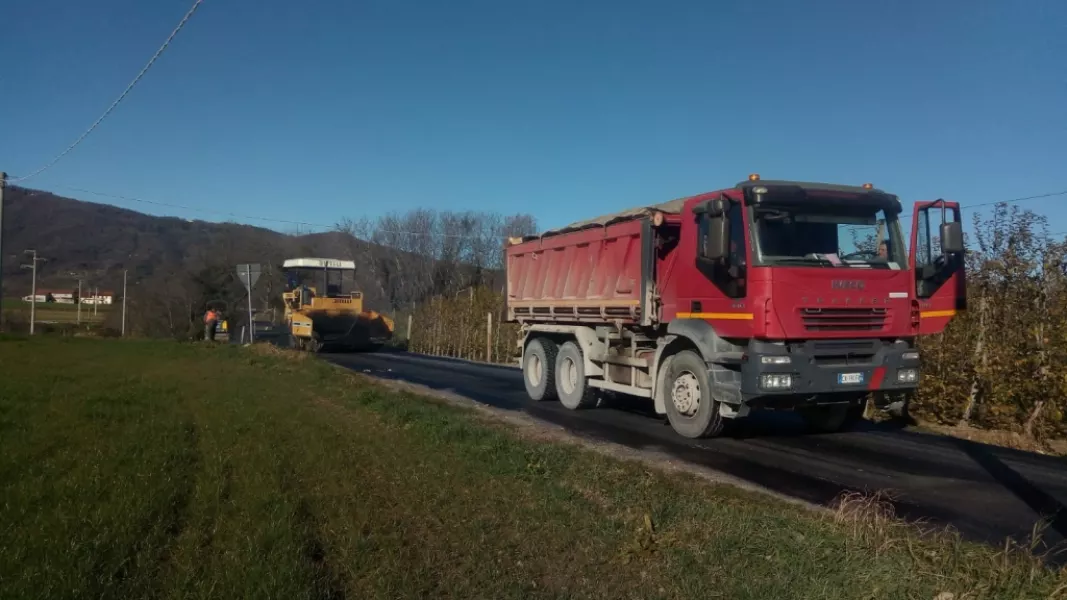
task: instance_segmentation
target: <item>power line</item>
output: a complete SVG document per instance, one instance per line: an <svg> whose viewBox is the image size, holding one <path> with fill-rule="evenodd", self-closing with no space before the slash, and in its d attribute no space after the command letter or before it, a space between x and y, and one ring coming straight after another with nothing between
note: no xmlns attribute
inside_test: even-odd
<svg viewBox="0 0 1067 600"><path fill-rule="evenodd" d="M985 207L1003 204L1010 204L1030 200L1067 195L1067 190L1046 193L1029 196L1021 197L1005 200L1001 200L969 205L959 207L962 209L969 209ZM899 217L901 219L912 216L913 213L904 214Z"/></svg>
<svg viewBox="0 0 1067 600"><path fill-rule="evenodd" d="M69 146L50 161L35 171L27 175L10 179L12 183L24 181L36 176L55 165L65 156L72 151L106 119L111 113L125 98L133 88L145 75L200 6L203 0L194 0L193 4L175 28L160 47L136 76L127 86L117 99L112 103L96 121Z"/></svg>
<svg viewBox="0 0 1067 600"><path fill-rule="evenodd" d="M1029 200L1045 198L1058 196L1067 195L1067 190L1062 190L1064 191L1053 192L1017 198L1006 200L989 202L966 206L966 208L975 208L1003 204L1007 204Z"/></svg>

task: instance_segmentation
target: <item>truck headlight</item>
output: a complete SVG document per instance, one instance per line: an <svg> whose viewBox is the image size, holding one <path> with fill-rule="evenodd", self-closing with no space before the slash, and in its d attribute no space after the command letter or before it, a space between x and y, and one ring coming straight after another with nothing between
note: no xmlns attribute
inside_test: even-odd
<svg viewBox="0 0 1067 600"><path fill-rule="evenodd" d="M897 370L897 383L915 383L918 379L918 369L912 368L906 368Z"/></svg>
<svg viewBox="0 0 1067 600"><path fill-rule="evenodd" d="M760 378L760 385L761 389L770 390L784 390L792 387L792 378L791 374L771 374L762 374Z"/></svg>
<svg viewBox="0 0 1067 600"><path fill-rule="evenodd" d="M901 355L902 360L909 361L915 361L919 360L919 351L909 351L905 352Z"/></svg>
<svg viewBox="0 0 1067 600"><path fill-rule="evenodd" d="M788 356L761 356L761 363L764 364L782 365L791 363L791 358Z"/></svg>

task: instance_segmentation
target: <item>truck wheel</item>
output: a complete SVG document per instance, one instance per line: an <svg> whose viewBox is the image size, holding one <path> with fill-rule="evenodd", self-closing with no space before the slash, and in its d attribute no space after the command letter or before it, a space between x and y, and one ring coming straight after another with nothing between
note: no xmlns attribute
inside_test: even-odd
<svg viewBox="0 0 1067 600"><path fill-rule="evenodd" d="M580 348L572 341L568 341L561 346L555 364L556 390L561 404L569 409L574 410L595 406L597 399L596 390L588 385L584 372L584 360Z"/></svg>
<svg viewBox="0 0 1067 600"><path fill-rule="evenodd" d="M536 338L527 345L523 358L523 377L528 396L535 401L550 400L557 398L555 369L558 347L556 343L546 338Z"/></svg>
<svg viewBox="0 0 1067 600"><path fill-rule="evenodd" d="M666 411L671 426L681 436L692 439L716 436L723 432L724 420L719 413L718 402L713 398L707 365L697 353L687 350L673 356L665 379Z"/></svg>
<svg viewBox="0 0 1067 600"><path fill-rule="evenodd" d="M302 352L307 350L306 344L304 339L290 334L290 347L295 350Z"/></svg>

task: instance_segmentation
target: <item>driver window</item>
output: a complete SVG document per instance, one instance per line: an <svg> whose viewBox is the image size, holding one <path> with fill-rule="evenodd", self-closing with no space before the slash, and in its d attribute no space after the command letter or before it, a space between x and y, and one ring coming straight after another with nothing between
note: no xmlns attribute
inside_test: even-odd
<svg viewBox="0 0 1067 600"><path fill-rule="evenodd" d="M730 239L729 244L730 249L729 262L730 266L743 268L746 264L746 254L745 231L743 217L743 212L741 204L737 202L731 202L728 214Z"/></svg>
<svg viewBox="0 0 1067 600"><path fill-rule="evenodd" d="M940 228L943 223L950 223L956 221L956 213L955 209L942 211L940 206L921 208L917 214L916 228L915 264L917 283L917 295L921 298L928 298L934 294L954 271L950 263L958 259L943 256L940 244Z"/></svg>
<svg viewBox="0 0 1067 600"><path fill-rule="evenodd" d="M746 293L746 239L742 205L737 202L730 202L728 211L726 215L728 220L728 239L729 254L724 264L711 265L706 263L698 263L698 267L724 295L730 298L743 298ZM709 219L705 216L698 225L698 248L703 248L705 238L708 233L708 223Z"/></svg>
<svg viewBox="0 0 1067 600"><path fill-rule="evenodd" d="M931 233L931 228L928 216L928 210L924 209L919 212L917 223L916 264L918 266L931 264L931 244L932 240Z"/></svg>

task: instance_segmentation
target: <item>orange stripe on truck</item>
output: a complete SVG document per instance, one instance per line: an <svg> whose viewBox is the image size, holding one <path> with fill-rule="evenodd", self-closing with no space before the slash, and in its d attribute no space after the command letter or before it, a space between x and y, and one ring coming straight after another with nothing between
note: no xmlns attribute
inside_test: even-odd
<svg viewBox="0 0 1067 600"><path fill-rule="evenodd" d="M920 312L920 318L932 318L947 317L951 317L955 316L957 311L952 309L948 310L944 310L928 311Z"/></svg>
<svg viewBox="0 0 1067 600"><path fill-rule="evenodd" d="M719 320L752 320L754 317L753 313L725 312L680 312L676 313L676 318L681 318Z"/></svg>

